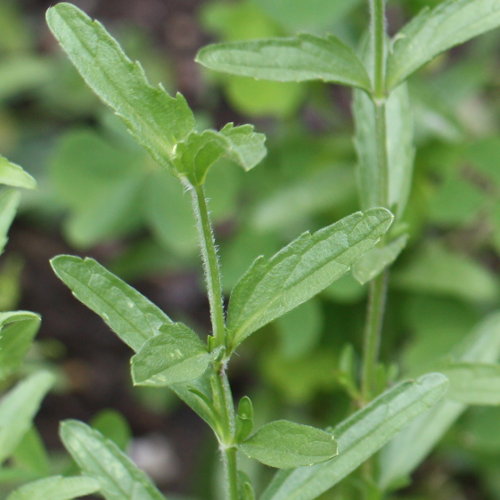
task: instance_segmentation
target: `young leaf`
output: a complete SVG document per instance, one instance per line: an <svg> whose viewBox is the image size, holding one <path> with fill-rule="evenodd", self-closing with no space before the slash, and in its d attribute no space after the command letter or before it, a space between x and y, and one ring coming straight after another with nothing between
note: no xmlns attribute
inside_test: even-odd
<svg viewBox="0 0 500 500"><path fill-rule="evenodd" d="M162 326L159 334L146 341L138 353L132 357L131 362L132 378L135 385L160 387L189 381L197 378L203 374L209 365L211 355L196 333L181 322Z"/></svg>
<svg viewBox="0 0 500 500"><path fill-rule="evenodd" d="M275 38L250 41L243 41L215 44L202 48L196 56L196 61L210 69L237 75L250 77L258 79L288 82L297 81L320 80L358 87L366 90L370 89L370 81L365 69L353 50L335 37L331 36L323 38L307 34L302 34L292 38Z"/></svg>
<svg viewBox="0 0 500 500"><path fill-rule="evenodd" d="M11 189L0 191L0 254L2 253L8 240L7 234L11 224L15 216L18 205L19 204L20 194L17 190Z"/></svg>
<svg viewBox="0 0 500 500"><path fill-rule="evenodd" d="M394 87L407 78L410 74L442 52L450 48L473 38L500 25L500 5L497 0L445 0L432 9L425 9L402 29L394 38L394 46L388 62L388 88Z"/></svg>
<svg viewBox="0 0 500 500"><path fill-rule="evenodd" d="M82 259L76 256L60 255L51 260L52 267L57 276L69 287L75 297L101 317L120 338L124 342L137 352L148 339L158 334L159 328L163 325L173 323L167 315L141 294L106 269L93 259L89 258Z"/></svg>
<svg viewBox="0 0 500 500"><path fill-rule="evenodd" d="M238 446L246 455L272 467L281 468L289 468L314 464L328 460L338 454L337 443L331 433L309 426L299 424L284 420L277 420L262 426L252 435Z"/></svg>
<svg viewBox="0 0 500 500"><path fill-rule="evenodd" d="M38 410L41 401L54 382L53 374L43 371L35 373L23 381L19 383L4 396L0 403L0 463L4 461L15 449L23 437L30 427L35 414Z"/></svg>
<svg viewBox="0 0 500 500"><path fill-rule="evenodd" d="M69 500L91 494L99 490L99 483L95 480L89 477L82 476L78 477L72 477L52 476L35 481L22 486L11 493L6 500Z"/></svg>
<svg viewBox="0 0 500 500"><path fill-rule="evenodd" d="M380 467L378 483L381 488L388 489L405 478L415 469L458 417L465 409L467 405L446 399L430 411L418 417L405 429L394 438L382 451L380 455ZM455 351L453 358L460 362L475 363L494 363L500 355L500 311L491 315L478 325L472 333ZM412 453L407 453L410 448Z"/></svg>
<svg viewBox="0 0 500 500"><path fill-rule="evenodd" d="M446 393L448 383L446 377L437 373L431 373L412 381L403 382L385 392L366 406L338 425L334 430L339 446L339 455L332 460L310 467L303 467L288 471L279 471L262 495L260 500L313 500L336 484L349 474L376 452L413 418L429 409L433 405ZM410 445L403 451L409 455L412 449Z"/></svg>
<svg viewBox="0 0 500 500"><path fill-rule="evenodd" d="M450 390L447 398L469 405L500 405L500 365L496 364L474 363L461 362L463 363L452 363L444 367L441 372L449 378L450 382Z"/></svg>
<svg viewBox="0 0 500 500"><path fill-rule="evenodd" d="M40 316L34 313L23 311L17 311L13 312L6 312L0 313L0 380L4 379L16 371L23 359L31 344L34 337L37 332L40 325Z"/></svg>
<svg viewBox="0 0 500 500"><path fill-rule="evenodd" d="M389 206L394 212L397 218L401 217L405 209L410 189L412 174L414 153L413 138L413 121L407 86L402 85L391 93L386 103L386 122L389 187ZM375 112L374 105L369 97L362 91L354 91L353 110L356 132L354 140L358 158L357 174L361 205L365 209L380 205L379 195L380 173L376 163L377 151L376 137L373 132L375 128Z"/></svg>
<svg viewBox="0 0 500 500"><path fill-rule="evenodd" d="M60 427L61 438L66 448L84 473L96 480L99 484L100 493L108 500L133 500L137 499L146 500L166 500L143 472L137 468L129 458L111 441L105 438L99 433L83 423L75 420L65 420Z"/></svg>
<svg viewBox="0 0 500 500"><path fill-rule="evenodd" d="M120 46L98 21L93 21L83 12L75 6L68 3L61 3L47 10L47 22L52 32L86 82L98 96L120 116L126 124L130 132L142 146L146 148L152 156L160 165L171 167L171 159L176 143L184 139L195 128L193 115L183 96L178 94L174 99L166 93L162 86L154 87L149 84L142 68L138 62L133 62L125 55Z"/></svg>
<svg viewBox="0 0 500 500"><path fill-rule="evenodd" d="M374 278L388 266L394 262L406 245L409 236L406 234L399 237L382 247L376 247L365 254L353 265L352 270L353 277L361 284L363 285Z"/></svg>
<svg viewBox="0 0 500 500"><path fill-rule="evenodd" d="M0 155L0 184L29 189L32 189L36 187L36 180L19 166L11 162L4 157Z"/></svg>
<svg viewBox="0 0 500 500"><path fill-rule="evenodd" d="M262 160L266 152L264 144L265 136L259 133L255 133L253 126L249 125L234 127L232 123L227 123L220 132L212 130L206 130L200 133L192 132L185 141L179 143L176 149L174 161L176 171L186 176L193 185L200 185L204 184L208 170L218 159L225 156L242 166L245 170L249 170Z"/></svg>
<svg viewBox="0 0 500 500"><path fill-rule="evenodd" d="M240 280L232 292L228 310L228 327L233 349L254 331L299 305L321 291L349 270L350 266L365 252L373 247L390 226L393 218L390 212L382 208L379 208L353 214L312 234L306 232L269 259L258 257Z"/></svg>
<svg viewBox="0 0 500 500"><path fill-rule="evenodd" d="M248 396L244 396L239 402L236 417L236 431L235 433L237 441L241 441L245 439L249 436L253 429L254 424L254 420L253 405L251 400Z"/></svg>

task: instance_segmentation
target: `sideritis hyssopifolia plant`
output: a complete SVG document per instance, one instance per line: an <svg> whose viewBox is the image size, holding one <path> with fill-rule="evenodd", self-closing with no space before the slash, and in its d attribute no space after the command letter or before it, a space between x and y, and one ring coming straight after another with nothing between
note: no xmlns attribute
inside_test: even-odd
<svg viewBox="0 0 500 500"><path fill-rule="evenodd" d="M51 30L88 85L125 123L130 133L151 155L158 165L178 178L191 198L200 246L211 319L211 333L203 340L191 328L173 319L94 260L64 255L52 259L54 271L80 301L96 312L133 351L131 370L134 385L171 389L207 423L216 437L224 467L225 496L230 500L254 500L254 486L238 465L241 453L279 470L259 497L263 500L306 500L320 497L396 437L381 456L379 469L368 467L363 471L367 498L380 498L412 470L467 403L474 400L475 388L463 382L475 374L498 383L498 367L493 364L500 348L497 316L490 319L440 368L452 381L451 395L462 403L447 401L435 406L447 393L448 377L440 373L424 374L413 380L400 382L374 398L379 344L382 328L388 273L387 269L405 245L406 236L390 232L394 218L401 221L410 186L413 151L410 106L405 81L410 74L439 53L500 24L500 0L449 0L419 15L390 42L385 31L385 1L370 0L370 31L361 55L332 35L323 38L311 35L208 46L200 52L197 60L208 67L241 75L281 81L321 80L355 87L354 105L362 210L313 233L304 233L270 258L257 257L237 283L224 310L219 264L204 186L209 170L223 156L249 171L265 156L264 136L248 125L227 124L220 130L198 130L191 110L182 95L171 96L160 86L150 86L139 63L131 61L105 29L73 5L64 2L49 9L46 17ZM235 405L228 375L231 359L241 343L263 326L310 299L350 270L359 281L371 283L359 393L361 409L329 431L284 420L272 421L254 429L252 400L245 395ZM144 474L111 442L82 422L66 421L61 426L61 439L85 475L98 482L100 495L108 499L159 499L164 498ZM432 405L434 413L428 425ZM411 441L418 435L418 445Z"/></svg>

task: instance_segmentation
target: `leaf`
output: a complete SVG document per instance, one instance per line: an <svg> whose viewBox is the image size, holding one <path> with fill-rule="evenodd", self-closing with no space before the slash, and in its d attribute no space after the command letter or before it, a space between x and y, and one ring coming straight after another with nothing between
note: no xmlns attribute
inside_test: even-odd
<svg viewBox="0 0 500 500"><path fill-rule="evenodd" d="M194 129L194 117L183 96L179 94L174 98L170 97L161 86L153 87L148 83L143 70L138 62L132 62L124 53L119 45L98 21L93 21L83 12L72 4L61 3L47 10L47 22L52 32L86 82L92 89L126 124L130 132L160 165L171 167L171 159L176 143L184 139Z"/></svg>
<svg viewBox="0 0 500 500"><path fill-rule="evenodd" d="M332 460L310 467L303 467L288 471L279 471L262 495L260 500L312 500L331 488L354 470L383 446L403 427L414 418L434 405L446 392L448 384L446 377L437 373L430 373L415 380L400 383L382 394L366 406L338 425L333 431L339 446L339 455ZM411 451L411 446L404 450L408 455Z"/></svg>
<svg viewBox="0 0 500 500"><path fill-rule="evenodd" d="M239 449L248 456L272 467L283 468L290 468L305 465L310 465L330 459L338 454L337 443L332 434L313 427L284 420L278 420L266 424L261 427L252 435L239 445Z"/></svg>
<svg viewBox="0 0 500 500"><path fill-rule="evenodd" d="M75 420L67 420L61 423L60 430L61 438L66 448L83 472L98 482L100 493L108 500L166 500L143 472L137 468L129 458L111 441L105 438L99 433L83 423Z"/></svg>
<svg viewBox="0 0 500 500"><path fill-rule="evenodd" d="M205 372L212 357L195 332L182 323L175 323L162 326L158 335L146 341L138 353L131 358L131 368L134 385L159 387L186 382L199 377Z"/></svg>
<svg viewBox="0 0 500 500"><path fill-rule="evenodd" d="M30 427L35 414L38 410L41 401L54 382L53 375L45 371L39 371L19 383L4 396L0 403L0 463L4 461L15 449L23 437Z"/></svg>
<svg viewBox="0 0 500 500"><path fill-rule="evenodd" d="M226 156L248 171L261 161L266 151L264 145L265 135L254 132L254 126L248 125L234 127L232 123L227 123L220 132L212 130L206 130L200 133L192 132L185 141L179 143L176 149L174 163L176 170L187 177L192 185L200 185L204 184L209 168L219 159Z"/></svg>
<svg viewBox="0 0 500 500"><path fill-rule="evenodd" d="M251 77L258 79L288 82L297 81L320 80L358 87L368 90L371 85L366 71L353 50L335 37L331 36L323 38L307 34L302 34L292 38L274 38L249 41L242 41L223 43L210 45L201 49L196 56L196 61L210 69L237 75Z"/></svg>
<svg viewBox="0 0 500 500"><path fill-rule="evenodd" d="M0 192L0 254L3 252L8 240L7 234L11 224L15 216L19 202L20 197L20 193L13 189L7 189Z"/></svg>
<svg viewBox="0 0 500 500"><path fill-rule="evenodd" d="M40 477L48 476L50 474L51 466L48 454L41 437L35 427L31 427L24 435L22 439L14 451L11 457L12 462L17 466L34 474Z"/></svg>
<svg viewBox="0 0 500 500"><path fill-rule="evenodd" d="M82 259L76 256L60 255L51 260L52 267L57 276L69 287L74 296L103 319L106 323L120 338L124 342L136 351L140 349L146 340L158 334L159 328L163 325L172 323L171 319L144 296L110 272L93 259L89 258Z"/></svg>
<svg viewBox="0 0 500 500"><path fill-rule="evenodd" d="M97 481L89 477L79 476L81 477L72 477L52 476L29 483L18 488L7 497L7 500L69 500L91 494L99 490L99 485Z"/></svg>
<svg viewBox="0 0 500 500"><path fill-rule="evenodd" d="M444 367L441 372L449 378L450 382L450 390L448 395L449 399L470 405L500 405L500 365L495 364L475 363L465 363L452 363Z"/></svg>
<svg viewBox="0 0 500 500"><path fill-rule="evenodd" d="M4 157L0 155L0 184L4 184L9 186L30 189L36 188L36 180L19 166L11 162Z"/></svg>
<svg viewBox="0 0 500 500"><path fill-rule="evenodd" d="M401 218L407 203L411 184L414 154L413 137L413 123L412 110L406 85L401 85L391 93L386 102L386 121L389 198L389 208L394 211L397 218ZM358 158L357 174L361 205L365 209L380 205L379 195L380 173L375 158L377 158L377 145L375 133L375 112L374 105L365 92L355 90L354 94L353 109L356 131L354 140Z"/></svg>
<svg viewBox="0 0 500 500"><path fill-rule="evenodd" d="M122 450L126 450L132 436L131 430L127 421L121 413L112 409L106 409L99 412L91 421L91 426L105 437L111 440Z"/></svg>
<svg viewBox="0 0 500 500"><path fill-rule="evenodd" d="M370 281L383 271L388 266L394 262L405 247L408 240L408 235L404 234L382 247L376 247L371 250L362 256L359 260L354 263L352 270L353 277L362 285Z"/></svg>
<svg viewBox="0 0 500 500"><path fill-rule="evenodd" d="M269 259L257 258L234 288L229 304L227 325L233 349L254 331L296 307L321 291L346 272L355 260L376 244L378 240L388 229L393 219L392 215L386 209L378 208L363 212L358 212L343 219L312 234L307 232L303 234Z"/></svg>
<svg viewBox="0 0 500 500"><path fill-rule="evenodd" d="M237 441L241 441L245 439L249 436L253 429L254 423L254 414L253 405L251 400L248 396L244 396L239 400L238 407L236 417L236 430L235 435Z"/></svg>
<svg viewBox="0 0 500 500"><path fill-rule="evenodd" d="M495 28L500 25L500 6L497 0L446 0L432 9L425 9L403 28L394 38L393 50L388 60L388 88L394 87L407 78L410 74L442 52Z"/></svg>
<svg viewBox="0 0 500 500"><path fill-rule="evenodd" d="M386 491L406 477L416 468L459 416L465 409L467 405L446 399L429 412L420 416L390 442L382 451L380 455L380 467L378 485ZM488 317L478 325L468 337L454 350L453 358L459 362L474 363L494 363L500 355L500 312L496 312ZM411 449L411 453L408 453L407 449Z"/></svg>

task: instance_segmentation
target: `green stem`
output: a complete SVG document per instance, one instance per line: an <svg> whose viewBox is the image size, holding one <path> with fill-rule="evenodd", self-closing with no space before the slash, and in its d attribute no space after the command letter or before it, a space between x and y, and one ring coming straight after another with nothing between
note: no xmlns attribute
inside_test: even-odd
<svg viewBox="0 0 500 500"><path fill-rule="evenodd" d="M370 31L374 62L374 94L376 98L381 99L385 98L385 77L386 47L385 10L385 0L369 0L370 8Z"/></svg>
<svg viewBox="0 0 500 500"><path fill-rule="evenodd" d="M193 210L195 214L200 243L202 259L207 290L210 309L211 322L215 341L215 347L224 346L226 341L225 336L225 324L222 289L219 265L215 243L203 186L195 186L190 188L193 202Z"/></svg>

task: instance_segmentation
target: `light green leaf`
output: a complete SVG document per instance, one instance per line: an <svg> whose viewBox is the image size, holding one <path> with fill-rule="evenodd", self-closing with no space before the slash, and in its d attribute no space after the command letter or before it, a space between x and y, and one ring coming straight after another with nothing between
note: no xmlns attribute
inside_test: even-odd
<svg viewBox="0 0 500 500"><path fill-rule="evenodd" d="M312 234L307 232L303 234L269 259L257 258L235 287L231 296L228 311L228 329L233 349L256 330L301 304L325 288L348 271L353 262L365 252L373 247L390 226L393 218L390 212L380 207L364 212L357 212Z"/></svg>
<svg viewBox="0 0 500 500"><path fill-rule="evenodd" d="M134 385L159 387L186 382L202 375L208 367L211 357L206 347L195 332L182 323L175 323L162 326L158 335L146 341L138 353L131 358L131 368Z"/></svg>
<svg viewBox="0 0 500 500"><path fill-rule="evenodd" d="M8 240L7 234L11 224L15 216L19 202L20 194L17 190L11 189L5 189L0 192L0 254L2 253Z"/></svg>
<svg viewBox="0 0 500 500"><path fill-rule="evenodd" d="M0 184L29 189L32 189L36 187L36 180L19 166L11 162L4 157L0 155Z"/></svg>
<svg viewBox="0 0 500 500"><path fill-rule="evenodd" d="M425 9L402 29L394 38L393 50L388 62L388 88L394 87L407 78L410 74L442 52L450 48L473 38L500 25L500 5L497 0L445 0L433 9Z"/></svg>
<svg viewBox="0 0 500 500"><path fill-rule="evenodd" d="M403 382L388 390L336 427L333 432L337 438L340 455L327 462L310 467L303 467L290 471L282 471L278 472L259 500L312 500L335 485L381 448L386 443L403 427L414 418L427 410L443 397L449 385L445 376L437 373L431 373L412 381ZM411 445L403 451L410 455Z"/></svg>
<svg viewBox="0 0 500 500"><path fill-rule="evenodd" d="M32 343L32 341L38 330L40 325L40 315L26 311L17 311L13 312L4 312L0 313L0 381L14 373L18 368Z"/></svg>
<svg viewBox="0 0 500 500"><path fill-rule="evenodd" d="M390 442L383 450L380 456L380 469L378 483L381 488L388 489L407 477L421 462L458 417L466 408L465 404L446 399L429 412L420 416ZM459 362L474 363L494 363L500 355L500 312L496 312L485 319L476 328L454 351L453 358ZM412 453L407 453L410 448Z"/></svg>
<svg viewBox="0 0 500 500"><path fill-rule="evenodd" d="M29 429L32 423L34 416L38 410L41 401L54 382L54 375L44 371L40 371L35 373L23 381L19 383L4 396L0 403L0 463L4 461L15 449L25 434Z"/></svg>
<svg viewBox="0 0 500 500"><path fill-rule="evenodd" d="M220 132L212 130L206 130L201 133L194 132L189 135L185 141L179 143L175 151L174 165L177 171L188 178L192 185L200 185L204 184L209 168L218 160L225 155L248 171L263 159L266 151L264 146L265 136L254 132L254 126L248 125L234 127L232 123L227 123Z"/></svg>
<svg viewBox="0 0 500 500"><path fill-rule="evenodd" d="M41 437L36 428L32 426L24 435L22 439L14 451L11 457L12 462L18 467L30 472L38 477L44 477L50 475L51 466L48 454Z"/></svg>
<svg viewBox="0 0 500 500"><path fill-rule="evenodd" d="M99 491L99 483L95 480L89 477L82 476L78 477L74 477L53 476L38 480L22 486L10 494L6 500L70 500L90 494Z"/></svg>
<svg viewBox="0 0 500 500"><path fill-rule="evenodd" d="M82 259L76 256L60 255L51 260L52 267L57 276L69 287L75 297L101 317L120 338L124 342L136 351L140 349L146 340L158 334L159 328L163 325L173 323L167 315L136 290L107 270L96 261L90 258Z"/></svg>
<svg viewBox="0 0 500 500"><path fill-rule="evenodd" d="M391 93L386 103L386 124L389 185L389 207L393 211L398 219L402 216L408 199L411 183L414 153L413 138L413 120L407 86L403 84ZM381 181L380 173L375 160L377 156L377 145L375 133L375 112L374 105L369 97L363 91L354 91L353 111L356 129L355 142L358 159L357 173L361 204L364 209L380 205L379 194L379 188Z"/></svg>
<svg viewBox="0 0 500 500"><path fill-rule="evenodd" d="M194 120L193 115L183 96L179 94L174 98L170 97L161 86L155 88L149 84L139 63L131 61L124 53L119 45L98 21L93 21L83 12L75 6L67 3L61 3L47 10L47 23L56 38L84 79L94 92L123 119L131 133L142 146L146 148L155 160L163 166L171 167L171 159L176 143L184 139L194 129Z"/></svg>
<svg viewBox="0 0 500 500"><path fill-rule="evenodd" d="M359 283L363 285L374 278L384 270L388 266L394 262L405 247L408 240L408 235L406 234L395 239L383 247L376 247L365 254L353 265L352 272L353 276Z"/></svg>
<svg viewBox="0 0 500 500"><path fill-rule="evenodd" d="M310 426L299 424L284 420L278 420L266 424L261 427L252 435L239 445L239 449L248 456L272 467L281 468L289 468L318 463L329 459L338 454L337 443L332 434Z"/></svg>
<svg viewBox="0 0 500 500"><path fill-rule="evenodd" d="M239 400L238 407L236 417L236 430L235 434L238 441L241 441L247 438L253 429L254 421L254 414L253 405L251 400L248 396L244 396Z"/></svg>
<svg viewBox="0 0 500 500"><path fill-rule="evenodd" d="M90 476L98 482L100 493L108 500L166 500L144 473L134 465L132 461L111 441L105 438L99 433L83 423L75 420L65 420L60 427L60 435L65 446L84 474Z"/></svg>
<svg viewBox="0 0 500 500"><path fill-rule="evenodd" d="M237 75L251 77L258 79L280 81L285 82L315 80L320 80L369 89L371 84L365 69L353 50L335 37L331 36L324 38L306 34L302 34L292 38L274 38L251 41L243 41L215 44L202 48L196 57L197 62L211 69Z"/></svg>

